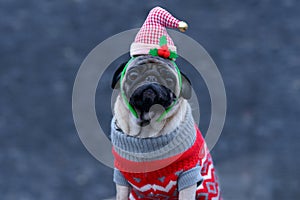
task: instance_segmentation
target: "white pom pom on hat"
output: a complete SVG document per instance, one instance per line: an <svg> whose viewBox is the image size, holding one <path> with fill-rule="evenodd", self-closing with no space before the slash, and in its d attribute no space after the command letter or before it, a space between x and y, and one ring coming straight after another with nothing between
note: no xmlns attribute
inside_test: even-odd
<svg viewBox="0 0 300 200"><path fill-rule="evenodd" d="M160 48L160 39L165 36L168 49L176 53L176 47L173 41L167 32L166 28L177 28L181 31L184 32L188 27L186 23L175 18L169 12L164 9L160 7L154 7L149 13L144 23L137 34L134 41L131 45L130 49L130 53L131 57L139 55L148 55L151 49Z"/></svg>

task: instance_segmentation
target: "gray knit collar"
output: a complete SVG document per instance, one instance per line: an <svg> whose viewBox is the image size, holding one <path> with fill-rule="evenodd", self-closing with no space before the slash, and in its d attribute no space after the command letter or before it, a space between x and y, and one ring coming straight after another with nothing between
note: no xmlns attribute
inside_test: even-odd
<svg viewBox="0 0 300 200"><path fill-rule="evenodd" d="M128 160L137 162L141 162L157 160L167 158L176 155L185 151L195 143L196 137L196 132L194 122L192 115L190 106L187 106L187 110L185 118L177 128L173 131L168 134L156 137L150 138L138 138L134 137L124 134L121 130L116 127L115 119L114 117L111 123L111 138L114 149L120 156Z"/></svg>

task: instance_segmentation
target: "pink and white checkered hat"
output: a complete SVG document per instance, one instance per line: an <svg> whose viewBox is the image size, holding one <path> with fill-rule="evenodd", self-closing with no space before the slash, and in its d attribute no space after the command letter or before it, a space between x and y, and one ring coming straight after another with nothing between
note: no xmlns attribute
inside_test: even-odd
<svg viewBox="0 0 300 200"><path fill-rule="evenodd" d="M160 38L165 35L167 40L167 45L170 50L176 53L176 47L173 42L173 41L168 34L166 28L177 28L183 32L187 29L187 24L184 22L179 20L172 16L169 12L164 9L160 7L154 7L149 13L144 23L139 31L136 36L134 41L131 45L130 50L130 55L132 56L141 55L145 55L149 54L150 49L157 48L161 47L159 46Z"/></svg>

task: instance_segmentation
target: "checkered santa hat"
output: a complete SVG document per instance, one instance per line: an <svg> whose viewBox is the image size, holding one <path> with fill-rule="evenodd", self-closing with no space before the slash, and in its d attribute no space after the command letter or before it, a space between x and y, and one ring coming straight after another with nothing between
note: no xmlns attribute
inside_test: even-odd
<svg viewBox="0 0 300 200"><path fill-rule="evenodd" d="M160 56L166 58L175 59L177 56L176 46L174 45L173 41L167 32L166 28L177 28L183 32L187 29L188 25L184 22L179 20L172 16L169 12L164 9L160 7L154 7L149 13L144 23L139 31L136 36L134 41L131 45L130 50L130 56L144 55L148 55L148 54Z"/></svg>

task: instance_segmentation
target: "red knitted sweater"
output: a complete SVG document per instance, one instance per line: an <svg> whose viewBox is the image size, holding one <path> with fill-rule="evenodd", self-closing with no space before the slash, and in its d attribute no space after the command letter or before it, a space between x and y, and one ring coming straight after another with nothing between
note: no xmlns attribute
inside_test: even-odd
<svg viewBox="0 0 300 200"><path fill-rule="evenodd" d="M113 153L115 157L115 167L128 183L128 185L131 189L129 199L178 199L179 191L194 184L197 184L196 199L201 200L217 200L221 199L219 192L219 186L210 154L207 149L205 142L198 128L195 125L196 131L196 140L192 146L184 152L166 159L144 162L135 162L127 160L122 157L113 149ZM132 169L138 169L139 172L144 169L143 173L134 173ZM149 169L153 169L156 167L154 171Z"/></svg>

